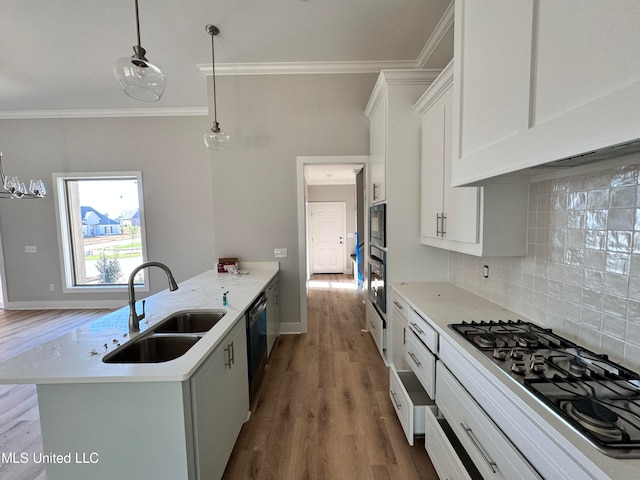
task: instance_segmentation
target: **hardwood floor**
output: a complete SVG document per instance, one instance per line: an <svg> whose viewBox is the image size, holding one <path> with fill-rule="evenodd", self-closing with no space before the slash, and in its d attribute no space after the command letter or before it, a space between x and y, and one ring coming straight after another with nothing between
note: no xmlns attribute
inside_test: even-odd
<svg viewBox="0 0 640 480"><path fill-rule="evenodd" d="M309 333L302 335L283 335L278 337L260 389L254 399L251 418L244 426L224 475L225 480L360 480L434 480L438 478L420 440L409 448L388 396L388 372L369 334L362 331L364 324L363 294L346 286L353 283L352 276L315 276L309 291L308 308ZM0 311L0 360L6 359L107 313L103 311ZM0 453L42 451L35 386L29 385L0 385ZM0 466L0 479L5 480L46 480L41 464L25 463Z"/></svg>
<svg viewBox="0 0 640 480"><path fill-rule="evenodd" d="M84 310L10 311L0 310L0 362L56 337L106 314L110 310ZM30 459L33 453L42 452L42 447L36 391L34 385L0 385L0 454L10 455L15 454L19 460L22 453L26 453ZM5 480L45 480L44 466L30 461L25 463L6 463L0 466L0 479Z"/></svg>
<svg viewBox="0 0 640 480"><path fill-rule="evenodd" d="M225 480L365 479L369 480L396 479L438 479L420 439L413 448L409 446L390 402L388 391L388 372L369 334L361 330L364 325L363 294L354 289L343 288L354 281L351 276L314 276L312 284L321 286L309 289L308 302L309 333L302 335L285 335L278 337L261 387L254 401L251 418L244 426L224 475ZM340 288L322 288L328 283Z"/></svg>

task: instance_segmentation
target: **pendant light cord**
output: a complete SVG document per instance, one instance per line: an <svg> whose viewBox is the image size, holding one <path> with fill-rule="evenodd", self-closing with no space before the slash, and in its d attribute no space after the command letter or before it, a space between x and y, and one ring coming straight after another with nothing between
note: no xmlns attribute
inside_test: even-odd
<svg viewBox="0 0 640 480"><path fill-rule="evenodd" d="M141 46L140 26L139 21L139 17L138 0L135 0L135 9L136 19L137 39L137 46Z"/></svg>
<svg viewBox="0 0 640 480"><path fill-rule="evenodd" d="M212 78L213 100L213 104L214 124L214 128L218 129L217 118L216 95L215 72L215 64L214 41L214 34L211 34L212 56Z"/></svg>

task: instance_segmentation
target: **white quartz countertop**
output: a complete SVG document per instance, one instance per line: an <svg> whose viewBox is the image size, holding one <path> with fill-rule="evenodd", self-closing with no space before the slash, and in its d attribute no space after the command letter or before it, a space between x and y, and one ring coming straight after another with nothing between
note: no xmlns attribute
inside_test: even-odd
<svg viewBox="0 0 640 480"><path fill-rule="evenodd" d="M181 381L188 379L215 348L228 331L239 321L244 321L244 312L278 273L278 262L257 262L240 265L250 272L246 275L239 275L209 271L180 283L178 290L172 292L167 289L146 298L146 318L140 321L140 332L129 334L128 329L129 307L125 307L71 332L12 358L0 364L0 384L34 384ZM147 329L175 312L199 309L222 309L227 311L224 317L191 348L182 356L169 362L137 364L103 363L102 358L117 347L117 341L121 346L143 334ZM223 307L222 296L227 290L229 306ZM137 301L138 312L141 313L141 302Z"/></svg>
<svg viewBox="0 0 640 480"><path fill-rule="evenodd" d="M587 469L590 478L632 479L637 477L640 470L640 459L616 459L603 454L547 407L538 400L521 385L504 372L472 345L447 326L464 321L530 320L512 311L447 282L417 282L413 283L397 283L392 286L412 307L428 317L433 327L464 355L474 359L477 365L484 366L484 375L497 387L530 408L528 416L544 430L555 429L561 436L560 444L564 444L563 449L572 451L572 455Z"/></svg>

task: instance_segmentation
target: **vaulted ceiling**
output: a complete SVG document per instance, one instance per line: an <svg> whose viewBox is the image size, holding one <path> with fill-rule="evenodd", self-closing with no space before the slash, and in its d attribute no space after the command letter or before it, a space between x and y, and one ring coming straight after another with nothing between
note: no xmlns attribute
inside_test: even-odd
<svg viewBox="0 0 640 480"><path fill-rule="evenodd" d="M205 31L205 24L216 24L222 32L216 38L216 72L222 74L256 74L304 72L339 73L374 71L384 68L443 68L453 39L449 28L445 34L442 18L452 10L449 0L139 0L142 45L147 51L147 59L161 68L167 79L166 91L159 101L152 104L136 101L123 94L112 72L112 64L119 58L132 55L132 47L136 42L134 0L0 0L0 118L37 117L78 110L169 109L206 109L206 74L211 65L210 37Z"/></svg>

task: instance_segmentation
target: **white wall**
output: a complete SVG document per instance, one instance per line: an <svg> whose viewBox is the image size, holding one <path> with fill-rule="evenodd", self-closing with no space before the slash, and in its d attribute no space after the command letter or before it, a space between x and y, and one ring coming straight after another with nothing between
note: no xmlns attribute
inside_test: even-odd
<svg viewBox="0 0 640 480"><path fill-rule="evenodd" d="M450 280L462 287L505 306L596 351L605 353L636 371L640 370L640 154L616 162L583 168L583 173L559 173L547 178L534 180L530 188L528 223L528 256L512 258L480 258L459 254L450 254ZM483 264L491 266L489 279L482 278Z"/></svg>

